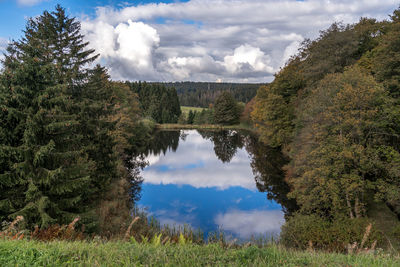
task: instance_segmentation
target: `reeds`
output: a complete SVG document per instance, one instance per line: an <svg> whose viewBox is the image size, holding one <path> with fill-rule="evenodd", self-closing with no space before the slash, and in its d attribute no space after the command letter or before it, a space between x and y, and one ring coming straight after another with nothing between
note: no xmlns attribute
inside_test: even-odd
<svg viewBox="0 0 400 267"><path fill-rule="evenodd" d="M80 232L75 230L75 225L80 219L79 217L75 218L70 224L66 225L52 225L46 228L41 229L36 225L33 231L30 231L26 229L19 230L17 226L19 224L24 220L24 216L17 216L8 226L7 228L0 233L0 237L13 240L20 240L25 238L39 240L43 241L62 240L67 240L71 241L84 239L83 228Z"/></svg>
<svg viewBox="0 0 400 267"><path fill-rule="evenodd" d="M373 253L375 250L377 242L377 240L376 240L372 243L370 248L366 247L364 247L370 235L372 227L372 225L371 223L367 225L367 226L360 244L358 247L358 242L354 242L353 244L348 244L347 249L348 254L352 254L357 253L355 254L364 253Z"/></svg>
<svg viewBox="0 0 400 267"><path fill-rule="evenodd" d="M16 226L25 219L24 218L23 216L17 216L9 225L4 231L0 232L0 237L6 238L14 240L20 240L25 237L24 231L18 231L18 228L17 230Z"/></svg>
<svg viewBox="0 0 400 267"><path fill-rule="evenodd" d="M135 217L130 224L126 232L124 237L126 238L124 239L128 239L130 235L131 229L134 223L138 221L140 218L141 217Z"/></svg>

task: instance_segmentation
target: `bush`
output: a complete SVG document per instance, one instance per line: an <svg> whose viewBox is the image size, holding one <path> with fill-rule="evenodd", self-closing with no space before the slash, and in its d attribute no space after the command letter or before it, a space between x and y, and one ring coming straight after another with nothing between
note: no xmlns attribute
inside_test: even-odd
<svg viewBox="0 0 400 267"><path fill-rule="evenodd" d="M370 223L369 219L363 218L352 219L346 218L340 218L330 221L315 215L307 215L295 214L282 226L281 239L282 244L288 247L300 249L305 249L309 248L334 252L347 252L348 245L357 242L357 246L361 245L367 227ZM382 243L382 234L373 227L367 236L363 246L365 248L370 248L374 241L377 241L378 245Z"/></svg>
<svg viewBox="0 0 400 267"><path fill-rule="evenodd" d="M205 124L213 124L214 122L213 118L214 116L213 110L211 109L204 109L200 112L196 112L195 115L194 120L194 124L200 125Z"/></svg>

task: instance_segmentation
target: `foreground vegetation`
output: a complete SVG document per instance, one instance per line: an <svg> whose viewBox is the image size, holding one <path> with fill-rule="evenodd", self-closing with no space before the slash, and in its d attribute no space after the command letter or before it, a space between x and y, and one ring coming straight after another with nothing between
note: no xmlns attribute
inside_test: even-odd
<svg viewBox="0 0 400 267"><path fill-rule="evenodd" d="M177 245L169 244L165 245L155 244L141 244L117 241L104 243L100 241L87 242L83 241L78 242L56 241L46 243L35 241L18 241L0 240L0 266L76 266L132 266L136 265L155 266L400 266L400 258L383 254L375 255L368 254L350 255L344 255L332 253L303 252L288 250L276 245L272 245L262 248L253 246L234 248L224 248L217 244L204 245L184 244Z"/></svg>

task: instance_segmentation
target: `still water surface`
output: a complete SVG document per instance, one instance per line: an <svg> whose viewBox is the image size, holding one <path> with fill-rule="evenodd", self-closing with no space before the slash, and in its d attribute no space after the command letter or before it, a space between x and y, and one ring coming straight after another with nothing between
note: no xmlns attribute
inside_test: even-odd
<svg viewBox="0 0 400 267"><path fill-rule="evenodd" d="M196 229L200 228L205 234L222 228L230 236L246 240L252 236L279 235L281 225L284 223L284 215L292 209L294 205L286 197L288 187L283 180L281 167L286 163L280 152L258 143L256 138L248 134L235 131L210 131L182 130L180 131L160 131L157 135L153 144L146 154L146 159L149 164L142 172L144 180L142 185L141 198L138 203L139 207L145 207L150 215L154 216L163 224L179 226L187 224Z"/></svg>

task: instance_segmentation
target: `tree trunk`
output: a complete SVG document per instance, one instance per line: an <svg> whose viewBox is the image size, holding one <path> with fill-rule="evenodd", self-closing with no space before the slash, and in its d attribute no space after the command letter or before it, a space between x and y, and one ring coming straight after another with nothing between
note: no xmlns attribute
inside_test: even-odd
<svg viewBox="0 0 400 267"><path fill-rule="evenodd" d="M346 200L349 211L349 215L351 219L354 219L354 215L352 209L352 207L350 202L348 193L346 191Z"/></svg>

